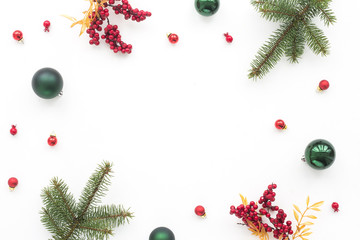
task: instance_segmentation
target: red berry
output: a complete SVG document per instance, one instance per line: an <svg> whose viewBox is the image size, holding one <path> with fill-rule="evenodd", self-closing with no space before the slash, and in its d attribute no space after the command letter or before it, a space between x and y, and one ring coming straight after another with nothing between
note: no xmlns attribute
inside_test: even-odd
<svg viewBox="0 0 360 240"><path fill-rule="evenodd" d="M21 41L23 38L23 33L19 30L17 30L13 32L13 38L18 41Z"/></svg>
<svg viewBox="0 0 360 240"><path fill-rule="evenodd" d="M18 185L18 181L17 178L13 177L11 177L8 181L8 183L10 190L14 190L17 185Z"/></svg>
<svg viewBox="0 0 360 240"><path fill-rule="evenodd" d="M332 205L331 205L334 211L334 212L338 212L339 210L339 204L337 202L333 202Z"/></svg>
<svg viewBox="0 0 360 240"><path fill-rule="evenodd" d="M178 42L179 38L177 34L172 33L168 35L168 38L170 43L175 44Z"/></svg>
<svg viewBox="0 0 360 240"><path fill-rule="evenodd" d="M16 135L17 133L16 125L12 125L12 129L11 127L10 132L12 135Z"/></svg>
<svg viewBox="0 0 360 240"><path fill-rule="evenodd" d="M226 41L229 43L231 43L233 41L233 37L227 33L225 33L224 36L226 37Z"/></svg>
<svg viewBox="0 0 360 240"><path fill-rule="evenodd" d="M48 145L51 146L55 146L57 143L57 139L56 135L53 135L52 133L48 139Z"/></svg>
<svg viewBox="0 0 360 240"><path fill-rule="evenodd" d="M49 28L51 24L50 21L46 20L45 22L44 20L43 26L45 27L44 31L46 32L49 32Z"/></svg>
<svg viewBox="0 0 360 240"><path fill-rule="evenodd" d="M320 91L327 90L328 89L330 85L328 81L326 80L322 80L321 82L320 80L319 86L318 86Z"/></svg>

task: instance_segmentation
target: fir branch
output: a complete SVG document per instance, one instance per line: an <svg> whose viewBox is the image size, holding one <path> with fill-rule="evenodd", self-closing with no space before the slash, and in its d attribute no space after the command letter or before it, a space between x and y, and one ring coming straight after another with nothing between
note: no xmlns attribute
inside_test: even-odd
<svg viewBox="0 0 360 240"><path fill-rule="evenodd" d="M110 163L106 162L101 166L99 166L95 173L91 176L83 191L79 201L79 217L80 219L85 215L89 208L91 208L98 202L100 197L104 196L104 192L108 190L106 186L110 184L110 183L109 179L112 166Z"/></svg>
<svg viewBox="0 0 360 240"><path fill-rule="evenodd" d="M305 27L305 36L307 44L313 52L317 55L321 54L322 56L326 56L329 52L329 43L322 30L316 27L314 24L306 22L304 19L303 21L302 21Z"/></svg>
<svg viewBox="0 0 360 240"><path fill-rule="evenodd" d="M325 25L328 26L331 24L331 25L337 22L335 21L337 20L334 14L330 9L325 9L320 7L318 8L320 11L320 15L319 15L321 20L323 20Z"/></svg>
<svg viewBox="0 0 360 240"><path fill-rule="evenodd" d="M252 62L248 77L255 79L264 77L276 64L284 54L291 63L297 63L304 52L305 42L315 54L320 54L324 56L329 53L329 43L322 30L318 28L311 22L315 16L319 16L325 23L325 25L333 24L336 20L333 12L327 7L332 0L266 0L258 1L252 0L251 3L261 14L266 19L272 21L278 21L282 22L279 29L275 31L271 37L260 49L256 57Z"/></svg>
<svg viewBox="0 0 360 240"><path fill-rule="evenodd" d="M42 208L41 214L43 215L41 220L45 226L47 230L54 234L55 234L60 237L61 237L65 234L64 233L61 227L61 223L51 216L51 214L44 208Z"/></svg>
<svg viewBox="0 0 360 240"><path fill-rule="evenodd" d="M113 227L117 227L122 224L123 224L131 218L133 217L133 215L129 210L125 210L121 205L117 206L115 205L111 205L109 206L102 206L96 207L92 213L87 215L85 218L87 222L97 221L102 222L103 222L107 225Z"/></svg>
<svg viewBox="0 0 360 240"><path fill-rule="evenodd" d="M50 187L44 188L41 195L44 205L41 212L41 220L44 225L53 235L53 240L105 239L112 234L112 229L128 221L134 216L129 211L124 209L121 205L99 206L95 204L100 202L100 197L105 195L106 186L110 184L109 179L112 165L107 162L103 162L92 175L83 191L83 192L77 205L72 195L68 191L68 187L63 181L56 178L52 179Z"/></svg>
<svg viewBox="0 0 360 240"><path fill-rule="evenodd" d="M269 72L272 67L280 60L285 50L284 39L293 27L295 23L294 21L289 25L282 25L273 35L268 41L260 50L254 61L253 61L251 65L252 69L250 71L249 78L258 78L256 77L262 78L265 74Z"/></svg>
<svg viewBox="0 0 360 240"><path fill-rule="evenodd" d="M293 7L292 1L288 0L283 0L282 2L278 2L273 0L269 0L267 1L252 1L252 3L255 7L261 14L264 18L270 21L287 21L292 20L295 16L296 18L296 11Z"/></svg>
<svg viewBox="0 0 360 240"><path fill-rule="evenodd" d="M291 34L291 38L288 43L285 52L285 54L288 58L289 62L293 63L297 63L304 52L305 44L305 40L303 30L303 25L301 24L296 24L292 30Z"/></svg>
<svg viewBox="0 0 360 240"><path fill-rule="evenodd" d="M75 219L75 215L72 208L74 208L75 202L72 197L72 196L67 194L68 188L60 179L60 181L56 178L55 177L52 181L52 183L54 187L60 196L65 205L66 209L73 219L74 217Z"/></svg>

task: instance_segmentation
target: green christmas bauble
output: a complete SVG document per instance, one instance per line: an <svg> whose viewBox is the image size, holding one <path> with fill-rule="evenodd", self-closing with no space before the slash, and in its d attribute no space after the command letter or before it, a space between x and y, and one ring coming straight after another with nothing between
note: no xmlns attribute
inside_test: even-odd
<svg viewBox="0 0 360 240"><path fill-rule="evenodd" d="M204 16L210 16L214 14L218 11L220 3L220 1L218 0L195 0L195 7L198 13Z"/></svg>
<svg viewBox="0 0 360 240"><path fill-rule="evenodd" d="M59 72L54 69L50 68L42 68L35 73L32 79L32 87L35 93L40 97L45 99L49 99L53 98L57 96L62 92L63 86L63 81L62 77Z"/></svg>
<svg viewBox="0 0 360 240"><path fill-rule="evenodd" d="M308 144L308 145L305 150L305 160L309 166L310 165L313 168L318 170L322 170L328 168L332 165L335 160L335 150L332 144L329 142L325 140L321 139L317 139Z"/></svg>
<svg viewBox="0 0 360 240"><path fill-rule="evenodd" d="M169 229L165 227L159 227L155 229L150 233L149 240L175 240L175 237L172 231Z"/></svg>

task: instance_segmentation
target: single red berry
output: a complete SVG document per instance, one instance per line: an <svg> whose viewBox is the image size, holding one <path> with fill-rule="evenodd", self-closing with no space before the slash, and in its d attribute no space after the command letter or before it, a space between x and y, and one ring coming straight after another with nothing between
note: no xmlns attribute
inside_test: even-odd
<svg viewBox="0 0 360 240"><path fill-rule="evenodd" d="M232 43L233 39L233 37L227 33L224 34L224 35L226 39L226 40L228 43Z"/></svg>
<svg viewBox="0 0 360 240"><path fill-rule="evenodd" d="M168 38L170 43L175 44L178 42L179 38L177 34L172 33L168 35Z"/></svg>
<svg viewBox="0 0 360 240"><path fill-rule="evenodd" d="M203 206L200 205L196 207L195 210L195 214L199 216L204 217L206 216L205 209Z"/></svg>
<svg viewBox="0 0 360 240"><path fill-rule="evenodd" d="M275 122L275 127L280 130L283 130L287 128L287 127L284 121L280 119ZM274 188L273 185L272 188Z"/></svg>
<svg viewBox="0 0 360 240"><path fill-rule="evenodd" d="M49 146L55 146L57 143L57 139L56 135L51 134L49 138L48 137L48 142Z"/></svg>
<svg viewBox="0 0 360 240"><path fill-rule="evenodd" d="M334 212L338 212L339 210L339 204L337 202L333 202L332 205L332 209L333 207Z"/></svg>
<svg viewBox="0 0 360 240"><path fill-rule="evenodd" d="M16 135L17 133L16 125L12 125L12 129L11 127L10 132L12 135Z"/></svg>
<svg viewBox="0 0 360 240"><path fill-rule="evenodd" d="M320 91L327 90L328 89L330 85L328 81L327 80L323 80L321 81L320 82L318 88Z"/></svg>
<svg viewBox="0 0 360 240"><path fill-rule="evenodd" d="M49 32L49 28L51 24L50 21L46 20L45 22L44 20L43 26L45 27L44 31L46 32Z"/></svg>
<svg viewBox="0 0 360 240"><path fill-rule="evenodd" d="M277 185L275 184L271 184L273 185L273 189L276 189L277 187Z"/></svg>
<svg viewBox="0 0 360 240"><path fill-rule="evenodd" d="M18 185L18 181L17 178L13 177L11 177L8 181L8 183L10 190L14 190L17 185Z"/></svg>
<svg viewBox="0 0 360 240"><path fill-rule="evenodd" d="M13 38L18 41L21 41L23 38L23 33L19 30L17 30L13 32Z"/></svg>

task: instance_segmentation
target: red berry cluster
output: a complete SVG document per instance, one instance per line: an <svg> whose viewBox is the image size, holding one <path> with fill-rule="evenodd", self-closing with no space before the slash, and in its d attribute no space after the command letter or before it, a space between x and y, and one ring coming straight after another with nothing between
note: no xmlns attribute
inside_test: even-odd
<svg viewBox="0 0 360 240"><path fill-rule="evenodd" d="M279 239L281 235L284 240L288 235L292 235L293 231L291 227L292 221L286 221L287 214L281 209L277 206L273 206L272 204L275 200L276 193L273 191L278 186L275 184L269 185L267 190L264 191L263 196L261 196L258 203L263 207L258 210L259 206L255 202L251 201L248 205L241 204L235 208L235 206L230 206L230 214L242 219L243 223L248 226L250 221L256 228L260 229L260 227L264 228L266 232L273 232L273 236L277 239ZM264 216L269 220L272 225L271 227L268 223L263 223L263 218ZM271 217L271 212L277 212L275 219Z"/></svg>
<svg viewBox="0 0 360 240"><path fill-rule="evenodd" d="M106 7L110 7L114 10L115 14L123 14L126 19L130 19L138 22L142 21L151 16L150 12L136 9L138 8L133 9L127 0L110 0L102 6L98 7L97 14L95 11L88 17L93 19L89 27L86 31L90 38L89 43L92 45L99 45L100 36L100 32L103 30L102 25L106 19L108 25L104 28L104 32L101 36L110 47L111 50L115 53L121 52L122 53L131 53L132 45L124 43L121 39L120 32L117 25L111 25L109 19L109 9ZM117 1L121 1L121 4L113 5Z"/></svg>

